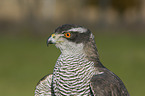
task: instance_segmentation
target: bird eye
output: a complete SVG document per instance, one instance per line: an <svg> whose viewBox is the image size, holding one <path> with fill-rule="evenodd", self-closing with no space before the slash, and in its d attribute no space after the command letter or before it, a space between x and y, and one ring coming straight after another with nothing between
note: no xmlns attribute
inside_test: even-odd
<svg viewBox="0 0 145 96"><path fill-rule="evenodd" d="M63 35L67 38L70 38L71 37L71 33L68 32Z"/></svg>

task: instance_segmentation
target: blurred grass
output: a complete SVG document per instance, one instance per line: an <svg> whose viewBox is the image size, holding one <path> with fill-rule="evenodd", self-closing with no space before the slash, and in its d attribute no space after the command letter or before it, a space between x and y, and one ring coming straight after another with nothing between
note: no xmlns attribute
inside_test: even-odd
<svg viewBox="0 0 145 96"><path fill-rule="evenodd" d="M58 57L60 53L58 49L56 49L54 45L52 45L48 47L46 45L46 38L37 39L25 37L21 38L13 38L9 36L3 36L5 37L0 36L0 88L0 92L1 96L33 96L34 92L35 86L40 79L41 78L45 75L53 72L53 68ZM116 74L122 79L126 86L131 96L143 96L145 93L144 88L145 90L145 75L144 77L145 69L145 39L145 35L133 35L129 34L111 35L107 35L100 33L101 34L96 34L95 37L100 56L101 61L105 66Z"/></svg>

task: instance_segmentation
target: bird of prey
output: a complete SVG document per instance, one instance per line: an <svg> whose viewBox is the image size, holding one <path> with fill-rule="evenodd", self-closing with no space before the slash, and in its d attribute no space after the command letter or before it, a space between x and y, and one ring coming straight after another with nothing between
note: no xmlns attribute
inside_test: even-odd
<svg viewBox="0 0 145 96"><path fill-rule="evenodd" d="M82 26L73 24L66 24L57 28L52 35L48 38L47 42L48 46L50 44L55 44L56 47L60 49L61 53L61 54L57 60L54 69L53 74L51 74L47 75L40 80L37 85L35 91L35 96L61 96L65 95L78 96L82 95L83 96L130 96L125 86L119 77L102 65L99 59L99 57L94 38L94 36L90 30Z"/></svg>

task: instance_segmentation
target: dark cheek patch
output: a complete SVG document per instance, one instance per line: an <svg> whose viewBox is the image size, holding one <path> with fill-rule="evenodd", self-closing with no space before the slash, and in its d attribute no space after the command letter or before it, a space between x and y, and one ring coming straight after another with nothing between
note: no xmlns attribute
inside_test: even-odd
<svg viewBox="0 0 145 96"><path fill-rule="evenodd" d="M65 38L72 42L79 43L85 42L89 40L89 38L90 34L86 33L81 33L75 32L77 33L72 33L70 38Z"/></svg>

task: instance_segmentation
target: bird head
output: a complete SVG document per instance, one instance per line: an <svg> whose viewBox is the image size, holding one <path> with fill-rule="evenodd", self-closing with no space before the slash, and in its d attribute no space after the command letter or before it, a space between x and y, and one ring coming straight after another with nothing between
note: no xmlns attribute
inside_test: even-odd
<svg viewBox="0 0 145 96"><path fill-rule="evenodd" d="M85 53L90 54L95 52L88 53L87 50L88 52L88 50L93 51L97 51L96 48L96 46L94 42L94 37L90 30L84 27L78 25L70 24L66 24L64 25L63 25L57 28L53 33L48 39L47 41L47 45L51 44L55 44L57 48L59 48L61 50L62 54L68 54ZM86 49L87 51L85 51Z"/></svg>

